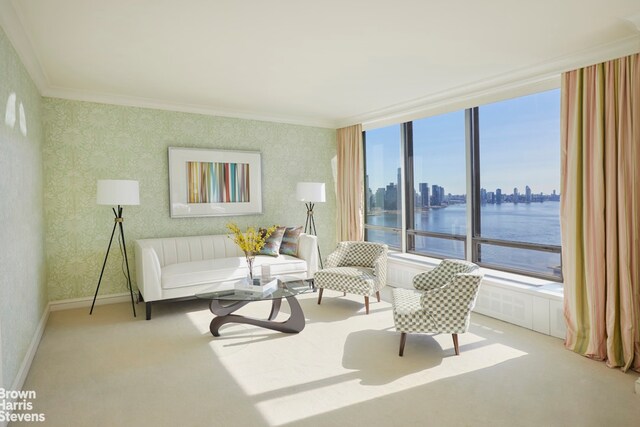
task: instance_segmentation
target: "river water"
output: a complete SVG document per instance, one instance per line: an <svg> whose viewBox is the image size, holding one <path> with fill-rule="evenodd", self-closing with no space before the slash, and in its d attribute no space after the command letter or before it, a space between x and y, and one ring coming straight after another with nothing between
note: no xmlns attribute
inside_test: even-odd
<svg viewBox="0 0 640 427"><path fill-rule="evenodd" d="M559 202L546 201L542 203L519 203L487 204L481 206L481 237L503 240L554 245L560 246L560 237ZM487 264L505 265L511 267L544 274L551 274L559 277L560 255L546 252L509 248L483 244L481 248L481 261ZM440 233L466 235L466 204L458 204L445 207L415 212L415 229ZM464 242L428 237L416 237L416 252L449 257L464 258ZM378 225L389 227L400 227L400 213L386 212L367 216L366 220L367 224ZM367 240L383 242L396 247L400 245L400 235L376 230L368 230Z"/></svg>

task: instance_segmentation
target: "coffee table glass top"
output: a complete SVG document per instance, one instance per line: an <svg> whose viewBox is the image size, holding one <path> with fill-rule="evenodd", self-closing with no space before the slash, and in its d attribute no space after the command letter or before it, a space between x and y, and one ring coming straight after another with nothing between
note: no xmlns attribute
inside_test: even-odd
<svg viewBox="0 0 640 427"><path fill-rule="evenodd" d="M234 289L235 282L225 282L222 290L208 291L195 294L196 298L207 300L245 301L257 301L270 300L289 297L304 293L313 291L315 288L312 279L300 279L292 277L278 277L278 288L272 291L264 293L258 292L251 292L244 290Z"/></svg>

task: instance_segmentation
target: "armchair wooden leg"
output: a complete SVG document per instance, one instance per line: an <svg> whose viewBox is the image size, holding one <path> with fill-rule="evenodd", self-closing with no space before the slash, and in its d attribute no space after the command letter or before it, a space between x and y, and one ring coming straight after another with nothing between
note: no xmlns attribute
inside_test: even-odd
<svg viewBox="0 0 640 427"><path fill-rule="evenodd" d="M323 288L319 288L318 300L317 304L320 305L321 303L322 296L323 292Z"/></svg>
<svg viewBox="0 0 640 427"><path fill-rule="evenodd" d="M369 297L367 296L364 297L365 301L365 305L366 313L368 316L369 312Z"/></svg>
<svg viewBox="0 0 640 427"><path fill-rule="evenodd" d="M406 333L404 332L401 333L400 341L399 356L402 357L403 355L405 345L406 341Z"/></svg>
<svg viewBox="0 0 640 427"><path fill-rule="evenodd" d="M346 296L346 292L343 292L343 296Z"/></svg>
<svg viewBox="0 0 640 427"><path fill-rule="evenodd" d="M458 334L452 334L454 344L455 354L459 356Z"/></svg>
<svg viewBox="0 0 640 427"><path fill-rule="evenodd" d="M381 301L380 296L380 292L378 291L376 292L377 302L380 302Z"/></svg>

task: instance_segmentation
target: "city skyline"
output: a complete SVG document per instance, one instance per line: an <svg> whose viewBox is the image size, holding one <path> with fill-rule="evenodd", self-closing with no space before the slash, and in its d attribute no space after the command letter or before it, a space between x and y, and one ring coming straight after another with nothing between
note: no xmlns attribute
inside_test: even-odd
<svg viewBox="0 0 640 427"><path fill-rule="evenodd" d="M547 201L560 202L560 195L555 188L551 193L535 192L530 186L526 185L523 193L518 187L514 187L509 191L505 191L501 186L492 191L488 191L484 188L480 187L480 204L523 203L538 203ZM445 188L436 184L421 182L414 190L414 203L416 208L432 207L445 207L451 204L466 203L466 193L458 194L447 192ZM401 184L397 182L391 182L384 187L380 187L375 190L368 185L367 190L367 204L368 210L375 208L382 208L382 210L398 210ZM364 181L369 182L368 174Z"/></svg>

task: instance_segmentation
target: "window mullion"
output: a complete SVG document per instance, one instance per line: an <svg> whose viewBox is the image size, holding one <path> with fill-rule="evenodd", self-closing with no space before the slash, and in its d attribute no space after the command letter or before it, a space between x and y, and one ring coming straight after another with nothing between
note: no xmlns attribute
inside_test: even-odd
<svg viewBox="0 0 640 427"><path fill-rule="evenodd" d="M414 218L414 208L413 185L414 176L413 165L413 126L412 122L405 122L402 127L402 157L403 175L402 180L403 190L402 188L403 202L402 208L403 216L403 251L408 252L414 250L415 246L415 238L406 231L415 229Z"/></svg>
<svg viewBox="0 0 640 427"><path fill-rule="evenodd" d="M467 196L466 225L466 259L470 261L476 261L475 245L474 238L479 227L479 172L478 149L478 132L477 123L478 107L465 110L466 175L466 192Z"/></svg>
<svg viewBox="0 0 640 427"><path fill-rule="evenodd" d="M364 241L367 241L367 215L370 209L370 201L368 198L368 189L369 183L366 177L368 177L366 149L366 132L362 130L362 149L363 169L363 173L364 179L362 180L364 187L364 208L362 220L363 228L363 237Z"/></svg>

